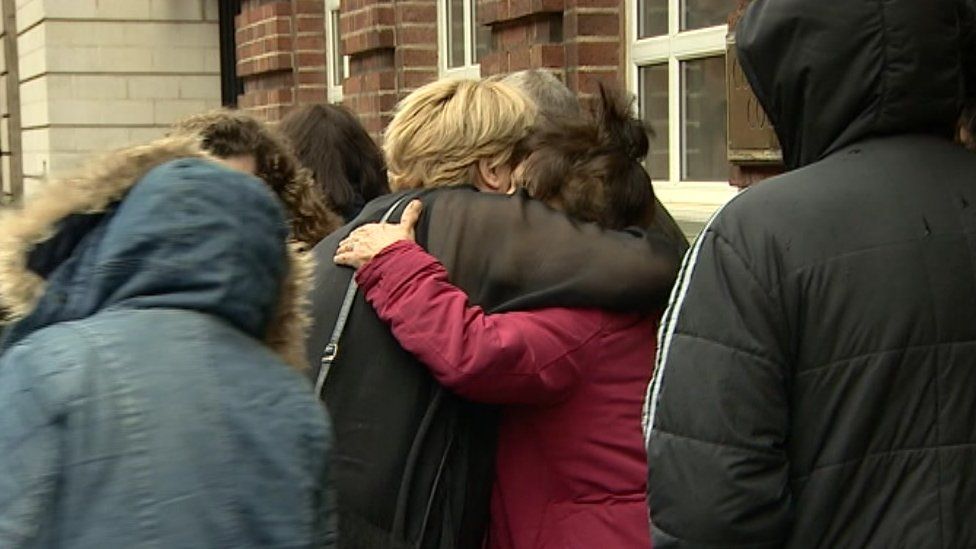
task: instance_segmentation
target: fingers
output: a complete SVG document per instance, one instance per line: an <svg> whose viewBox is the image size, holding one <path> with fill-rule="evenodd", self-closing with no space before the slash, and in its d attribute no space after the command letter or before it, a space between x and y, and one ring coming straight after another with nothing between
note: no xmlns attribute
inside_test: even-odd
<svg viewBox="0 0 976 549"><path fill-rule="evenodd" d="M372 234L381 229L381 224L377 223L368 223L360 226L353 230L344 240L359 240Z"/></svg>
<svg viewBox="0 0 976 549"><path fill-rule="evenodd" d="M372 260L375 255L384 249L401 240L414 240L414 227L418 221L423 208L422 202L413 199L406 207L399 224L390 224L370 223L358 227L339 243L333 259L336 264L359 268L366 263Z"/></svg>
<svg viewBox="0 0 976 549"><path fill-rule="evenodd" d="M344 239L339 243L338 250L350 250L355 248L358 243L369 242L381 228L381 224L371 223L359 227L354 230Z"/></svg>
<svg viewBox="0 0 976 549"><path fill-rule="evenodd" d="M355 254L348 252L342 252L335 254L333 260L335 264L345 266L356 268L358 269L362 263L360 258Z"/></svg>
<svg viewBox="0 0 976 549"><path fill-rule="evenodd" d="M423 208L422 203L418 200L412 200L405 209L401 217L400 224L404 229L412 233L416 224L418 221Z"/></svg>
<svg viewBox="0 0 976 549"><path fill-rule="evenodd" d="M341 240L337 248L338 251L341 251L353 249L355 246L355 241L351 236Z"/></svg>

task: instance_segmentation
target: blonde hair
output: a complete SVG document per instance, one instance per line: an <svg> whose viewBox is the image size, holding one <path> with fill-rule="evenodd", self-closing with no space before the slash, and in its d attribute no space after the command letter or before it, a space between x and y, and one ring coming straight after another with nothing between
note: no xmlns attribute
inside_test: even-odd
<svg viewBox="0 0 976 549"><path fill-rule="evenodd" d="M396 190L454 185L466 183L472 167L481 159L489 159L493 168L512 162L517 144L530 133L536 114L536 106L517 89L500 81L464 79L437 80L415 90L400 103L397 112L386 131L384 145L391 188Z"/></svg>

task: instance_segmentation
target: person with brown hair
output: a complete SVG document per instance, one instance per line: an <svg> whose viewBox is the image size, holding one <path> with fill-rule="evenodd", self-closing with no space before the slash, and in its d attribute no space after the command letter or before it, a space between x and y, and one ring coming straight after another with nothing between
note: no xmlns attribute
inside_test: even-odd
<svg viewBox="0 0 976 549"><path fill-rule="evenodd" d="M416 240L447 269L454 284L466 292L471 302L492 313L563 307L606 309L643 318L656 312L665 302L681 259L673 243L658 234L607 230L595 224L580 222L533 198L515 183L517 166L526 153L519 145L531 133L536 111L534 103L503 81L438 81L416 90L402 102L384 140L392 179L401 190L368 203L357 220L331 235L314 249L318 264L312 302L313 328L309 336L308 359L317 367L316 384L333 417L337 439L336 477L342 542L347 547L481 548L485 537L493 480L497 419L493 406L472 402L445 388L397 339L356 288L352 270L332 263L340 242L365 221L397 220L410 198L419 196L425 207L416 228ZM640 409L638 401L628 422L635 437ZM653 353L653 329L649 329L643 347Z"/></svg>
<svg viewBox="0 0 976 549"><path fill-rule="evenodd" d="M194 135L200 137L204 150L265 181L283 203L289 216L293 239L312 247L342 224L342 220L330 210L324 196L316 186L310 172L301 166L288 144L277 133L262 122L241 111L220 109L188 117L177 122L171 131L173 135Z"/></svg>
<svg viewBox="0 0 976 549"><path fill-rule="evenodd" d="M545 123L535 130L536 135L524 147L531 150L537 147L533 142L542 139L563 141L562 147L576 148L576 153L565 158L579 157L583 150L573 143L593 142L587 138L577 139L577 133L591 131L595 127L581 118L582 113L577 97L555 76L549 71L542 69L531 69L512 73L500 79L502 82L514 86L535 103L541 121L552 121L560 128L554 132L544 130ZM666 235L679 249L682 254L688 249L687 238L666 207L655 196L654 201L655 207L644 227ZM642 177L636 170L643 167L626 164L622 177ZM567 193L568 187L562 187L552 171L547 177L544 173L538 174ZM653 135L653 128L647 128L647 132ZM595 192L598 187L590 187L590 192ZM640 139L647 140L646 132ZM535 184L541 185L541 180Z"/></svg>
<svg viewBox="0 0 976 549"><path fill-rule="evenodd" d="M647 548L650 543L645 500L645 461L640 426L641 404L654 356L657 314L612 313L598 308L553 308L492 314L470 304L464 291L451 283L443 265L414 242L414 227L420 216L420 201L413 201L399 224L370 224L358 228L339 244L334 261L358 269L356 277L366 298L403 347L414 354L446 388L474 401L502 405L487 548L580 547ZM640 164L649 146L644 125L630 115L631 102L625 94L602 89L595 118L585 121L547 120L528 139L528 155L512 176L540 200L578 220L593 222L611 230L648 224L655 207L649 176Z"/></svg>
<svg viewBox="0 0 976 549"><path fill-rule="evenodd" d="M366 203L377 197L390 192L384 160L381 151L352 112L340 105L318 104L299 107L291 112L280 122L278 129L290 142L300 162L312 172L316 183L333 208L348 222L355 218Z"/></svg>
<svg viewBox="0 0 976 549"><path fill-rule="evenodd" d="M630 100L621 92L600 86L600 98L593 119L549 119L540 124L521 144L529 154L516 171L516 180L533 197L556 207L579 220L596 223L610 229L622 230L630 226L647 227L653 222L654 210L646 205L655 201L650 178L640 162L649 150L648 130L640 121L630 117Z"/></svg>

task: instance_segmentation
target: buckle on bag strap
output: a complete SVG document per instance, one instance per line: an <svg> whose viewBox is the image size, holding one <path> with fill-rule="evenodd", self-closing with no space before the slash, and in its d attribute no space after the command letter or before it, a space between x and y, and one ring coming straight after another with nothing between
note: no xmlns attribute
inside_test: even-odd
<svg viewBox="0 0 976 549"><path fill-rule="evenodd" d="M324 387L332 366L338 356L339 348L339 341L344 331L358 288L354 275L350 281L334 328L328 344L324 347L320 361L320 370L316 380L315 393L319 399L323 398ZM398 199L385 213L379 223L387 223L395 210L408 199L412 199L416 195L405 195Z"/></svg>

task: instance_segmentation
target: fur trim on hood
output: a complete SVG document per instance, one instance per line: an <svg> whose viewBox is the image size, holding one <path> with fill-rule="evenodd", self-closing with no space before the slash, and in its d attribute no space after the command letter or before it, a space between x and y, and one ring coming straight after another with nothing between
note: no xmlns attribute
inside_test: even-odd
<svg viewBox="0 0 976 549"><path fill-rule="evenodd" d="M150 143L119 150L91 163L72 177L48 182L23 208L7 212L0 217L0 309L6 317L0 316L4 322L14 322L31 314L45 290L45 280L28 268L28 257L34 247L54 236L59 222L74 214L98 213L122 199L133 186L155 167L180 158L209 158L196 137L179 136L164 138ZM289 262L288 274L283 281L275 316L265 337L265 343L291 365L301 370L308 369L304 352L304 340L309 321L305 306L311 278L312 260L309 253L295 243L288 246Z"/></svg>

